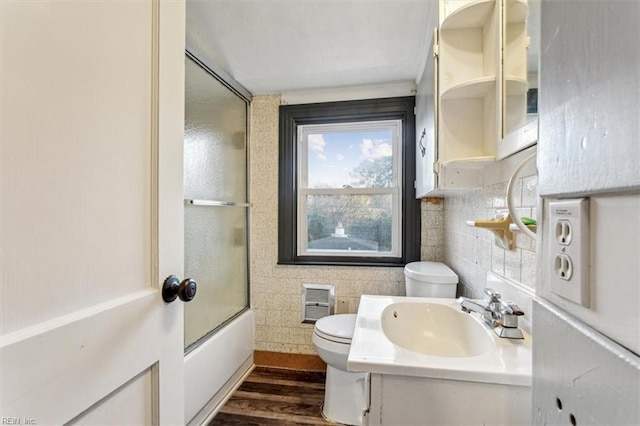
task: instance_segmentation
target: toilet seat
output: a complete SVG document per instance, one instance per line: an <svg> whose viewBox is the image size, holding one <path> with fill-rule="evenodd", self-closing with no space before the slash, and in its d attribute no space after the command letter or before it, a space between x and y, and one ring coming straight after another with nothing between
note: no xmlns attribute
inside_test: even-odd
<svg viewBox="0 0 640 426"><path fill-rule="evenodd" d="M314 329L314 333L319 337L333 342L350 345L354 331L356 318L356 314L340 314L336 315L332 315L319 319L315 324Z"/></svg>

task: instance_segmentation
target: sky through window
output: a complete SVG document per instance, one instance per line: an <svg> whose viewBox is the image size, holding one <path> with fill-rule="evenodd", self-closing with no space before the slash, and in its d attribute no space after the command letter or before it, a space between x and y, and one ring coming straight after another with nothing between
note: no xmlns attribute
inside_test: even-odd
<svg viewBox="0 0 640 426"><path fill-rule="evenodd" d="M365 186L359 177L358 168L379 164L382 158L392 158L393 139L391 130L344 132L330 132L309 134L307 139L308 147L308 182L309 188L342 188L346 186L359 187ZM390 160L388 164L389 169L392 164Z"/></svg>

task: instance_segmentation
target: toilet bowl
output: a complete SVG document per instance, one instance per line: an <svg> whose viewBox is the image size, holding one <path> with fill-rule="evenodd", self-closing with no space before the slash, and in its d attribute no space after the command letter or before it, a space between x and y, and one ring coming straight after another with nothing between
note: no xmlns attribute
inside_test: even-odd
<svg viewBox="0 0 640 426"><path fill-rule="evenodd" d="M406 291L406 296L415 297L450 298L455 298L458 280L458 276L446 265L439 262L420 261L408 263L404 268Z"/></svg>
<svg viewBox="0 0 640 426"><path fill-rule="evenodd" d="M361 425L363 412L366 403L365 396L365 383L366 373L356 373L347 371L347 362L356 319L356 314L340 314L323 317L316 322L312 339L319 356L327 365L323 414L328 420L349 425Z"/></svg>

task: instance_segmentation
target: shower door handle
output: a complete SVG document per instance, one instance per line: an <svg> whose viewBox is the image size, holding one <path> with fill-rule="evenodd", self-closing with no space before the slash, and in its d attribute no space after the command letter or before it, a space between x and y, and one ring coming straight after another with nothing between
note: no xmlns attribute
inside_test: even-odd
<svg viewBox="0 0 640 426"><path fill-rule="evenodd" d="M185 199L184 201L189 204L196 206L203 206L226 207L252 207L252 203L246 203L230 201L205 200L197 199Z"/></svg>
<svg viewBox="0 0 640 426"><path fill-rule="evenodd" d="M173 274L165 279L162 289L162 298L166 303L170 303L174 301L179 297L183 302L188 302L194 299L197 291L197 285L194 279L188 278L180 281L178 277Z"/></svg>

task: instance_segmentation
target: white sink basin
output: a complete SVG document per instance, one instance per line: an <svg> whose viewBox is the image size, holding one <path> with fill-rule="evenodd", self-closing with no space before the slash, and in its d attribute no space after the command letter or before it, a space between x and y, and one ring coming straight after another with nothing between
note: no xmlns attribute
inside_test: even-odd
<svg viewBox="0 0 640 426"><path fill-rule="evenodd" d="M531 386L531 336L525 331L523 340L500 338L476 315L462 312L455 299L444 299L362 295L360 302L347 367L349 371L363 371L374 373L526 386Z"/></svg>
<svg viewBox="0 0 640 426"><path fill-rule="evenodd" d="M474 357L490 351L494 346L490 331L470 315L447 305L432 303L399 302L391 304L384 308L381 315L381 325L384 334L393 344L410 351L432 356L447 357Z"/></svg>

